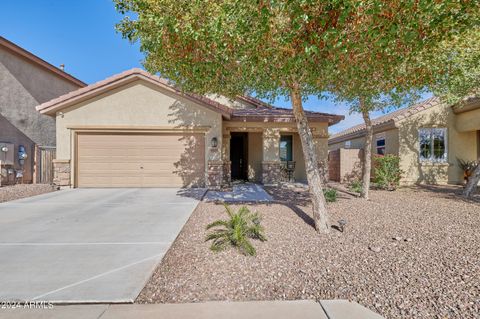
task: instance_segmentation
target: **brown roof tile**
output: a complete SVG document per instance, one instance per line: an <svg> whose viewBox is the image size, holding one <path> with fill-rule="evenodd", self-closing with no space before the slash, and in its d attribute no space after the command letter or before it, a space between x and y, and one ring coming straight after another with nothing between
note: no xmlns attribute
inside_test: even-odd
<svg viewBox="0 0 480 319"><path fill-rule="evenodd" d="M440 103L440 99L436 97L432 97L419 103L413 105L409 107L403 108L376 118L372 120L372 124L374 128L387 123L391 122L392 124L396 121L406 118L412 115L437 105ZM335 134L330 137L329 142L330 144L337 143L350 138L354 135L354 136L361 135L365 132L365 124L360 124L355 126L354 126Z"/></svg>
<svg viewBox="0 0 480 319"><path fill-rule="evenodd" d="M75 104L90 98L106 91L116 85L122 85L138 78L142 78L150 82L172 91L184 97L188 98L219 112L227 119L245 121L261 121L290 122L295 120L291 109L275 107L251 96L240 96L238 98L253 104L256 108L236 109L232 109L205 96L184 92L172 85L165 79L158 77L138 68L135 68L116 75L66 94L37 106L37 110L43 113L52 114L61 109ZM345 118L342 116L318 112L306 111L305 112L309 120L316 121L323 121L327 122L331 125L336 123Z"/></svg>

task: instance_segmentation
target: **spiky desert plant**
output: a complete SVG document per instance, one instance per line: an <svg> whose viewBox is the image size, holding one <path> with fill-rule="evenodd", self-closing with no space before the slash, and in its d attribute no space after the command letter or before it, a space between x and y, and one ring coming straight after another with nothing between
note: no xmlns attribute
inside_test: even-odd
<svg viewBox="0 0 480 319"><path fill-rule="evenodd" d="M211 223L205 228L212 231L206 235L206 241L213 241L210 247L211 250L217 252L224 250L230 246L236 247L242 254L254 256L256 255L256 250L250 242L249 239L257 239L261 241L266 241L263 228L260 223L261 219L257 212L251 213L249 209L245 206L243 206L235 213L226 203L224 206L229 219L225 220L218 220Z"/></svg>

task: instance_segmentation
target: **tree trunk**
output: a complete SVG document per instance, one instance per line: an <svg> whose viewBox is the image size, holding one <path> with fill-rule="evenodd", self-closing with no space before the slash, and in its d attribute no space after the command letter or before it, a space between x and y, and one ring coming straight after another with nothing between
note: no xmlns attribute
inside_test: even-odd
<svg viewBox="0 0 480 319"><path fill-rule="evenodd" d="M464 190L463 195L468 198L469 198L475 193L478 183L480 180L480 162L479 164L473 172L471 176L470 176L467 184Z"/></svg>
<svg viewBox="0 0 480 319"><path fill-rule="evenodd" d="M293 84L290 91L292 103L293 112L296 120L298 132L300 137L305 163L310 195L312 200L313 210L313 218L316 230L320 233L328 233L330 229L326 204L323 192L322 181L319 168L317 156L313 140L313 136L303 109L301 94L300 88L298 84Z"/></svg>
<svg viewBox="0 0 480 319"><path fill-rule="evenodd" d="M371 121L369 111L364 109L363 101L360 99L360 106L362 110L362 115L366 126L366 130L364 152L364 160L362 182L362 186L361 197L367 200L369 199L369 193L371 173L372 157L372 150L373 130Z"/></svg>

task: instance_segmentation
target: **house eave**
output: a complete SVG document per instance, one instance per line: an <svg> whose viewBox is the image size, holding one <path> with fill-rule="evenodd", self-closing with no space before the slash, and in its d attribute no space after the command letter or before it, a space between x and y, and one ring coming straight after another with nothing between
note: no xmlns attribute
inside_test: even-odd
<svg viewBox="0 0 480 319"><path fill-rule="evenodd" d="M213 111L221 114L224 119L230 119L232 111L226 106L216 103L212 105L213 102L209 103L205 100L207 98L186 93L162 82L147 74L143 71L134 69L123 73L106 80L93 84L93 88L85 87L37 106L36 108L40 113L52 116L63 109L73 106L112 90L136 81L141 80L159 87L191 101Z"/></svg>
<svg viewBox="0 0 480 319"><path fill-rule="evenodd" d="M331 145L343 142L357 138L360 138L365 136L366 135L366 131L365 129L361 129L361 130L337 137L329 139L328 144L329 145ZM390 120L381 124L375 125L373 129L374 134L391 129L397 128L394 120Z"/></svg>
<svg viewBox="0 0 480 319"><path fill-rule="evenodd" d="M272 115L254 115L244 116L232 115L229 121L248 122L253 122L288 123L295 123L296 121L294 116L288 116L282 115L284 116ZM344 116L330 116L332 117L324 116L307 116L309 122L323 122L328 123L329 126L337 123L344 119Z"/></svg>
<svg viewBox="0 0 480 319"><path fill-rule="evenodd" d="M87 84L62 70L49 63L28 51L24 49L12 42L0 36L0 46L4 48L10 52L31 62L56 75L73 84L77 85L79 87L83 87L87 86Z"/></svg>
<svg viewBox="0 0 480 319"><path fill-rule="evenodd" d="M452 107L453 113L456 114L464 113L470 111L480 108L480 98L476 97L474 98L470 98L464 101L453 106Z"/></svg>

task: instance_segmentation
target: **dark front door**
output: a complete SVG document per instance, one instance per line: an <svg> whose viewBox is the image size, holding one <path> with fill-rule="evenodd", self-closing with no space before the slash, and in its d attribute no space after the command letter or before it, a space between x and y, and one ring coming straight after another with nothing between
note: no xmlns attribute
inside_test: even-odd
<svg viewBox="0 0 480 319"><path fill-rule="evenodd" d="M231 172L231 176L232 180L247 180L247 165L248 157L247 153L248 137L247 133L231 133L230 148Z"/></svg>

